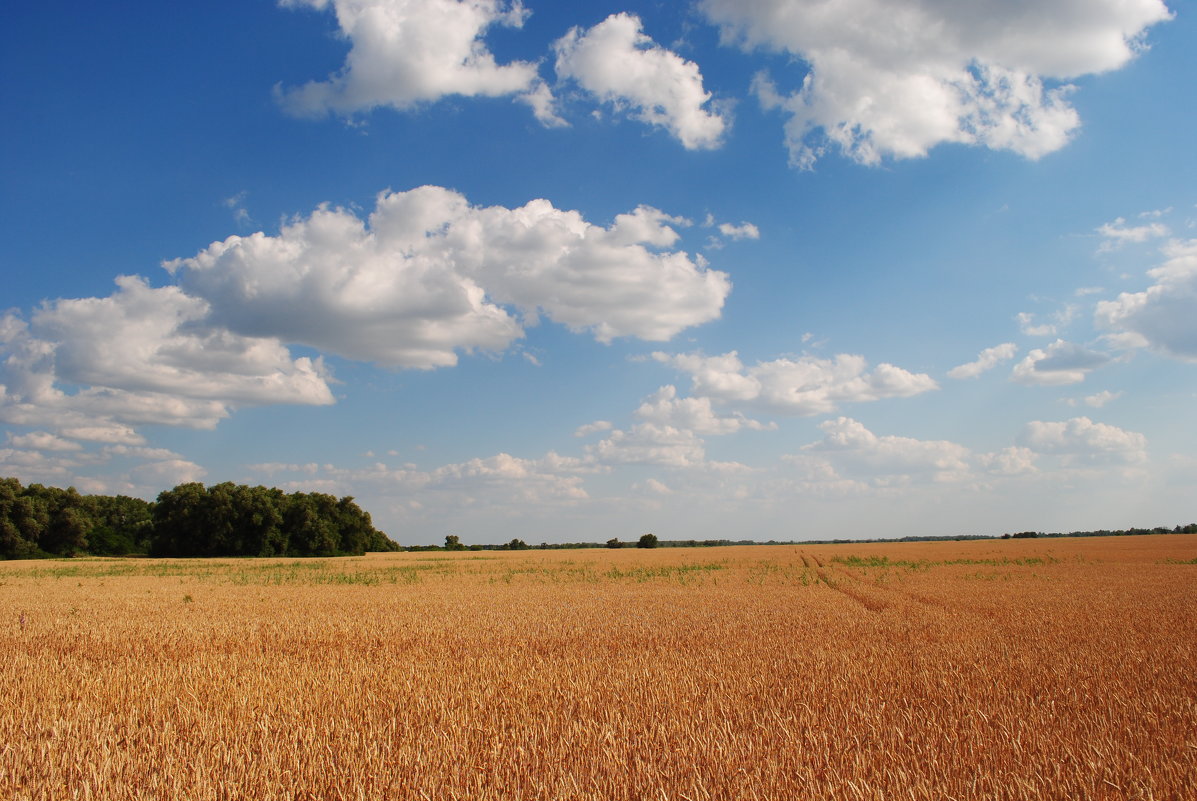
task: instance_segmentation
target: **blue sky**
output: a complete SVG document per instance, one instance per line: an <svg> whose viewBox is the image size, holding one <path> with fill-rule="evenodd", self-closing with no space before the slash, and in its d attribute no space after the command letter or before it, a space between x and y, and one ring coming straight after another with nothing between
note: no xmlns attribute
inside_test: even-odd
<svg viewBox="0 0 1197 801"><path fill-rule="evenodd" d="M936 3L928 0L515 3L492 0L252 0L233 3L22 4L1 29L3 313L0 323L0 475L94 492L154 496L182 481L232 481L353 495L398 542L578 541L619 537L787 539L1000 533L1190 523L1197 466L1197 191L1194 5L1173 0Z"/></svg>

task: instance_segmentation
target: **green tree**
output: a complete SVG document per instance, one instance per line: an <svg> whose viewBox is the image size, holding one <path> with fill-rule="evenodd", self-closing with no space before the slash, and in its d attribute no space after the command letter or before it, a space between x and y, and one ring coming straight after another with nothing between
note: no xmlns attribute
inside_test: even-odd
<svg viewBox="0 0 1197 801"><path fill-rule="evenodd" d="M330 556L337 552L340 539L335 520L337 505L336 497L319 493L295 493L288 496L284 521L288 544L287 556Z"/></svg>
<svg viewBox="0 0 1197 801"><path fill-rule="evenodd" d="M85 510L83 497L72 487L65 489L32 484L26 488L24 495L33 508L40 530L37 541L39 549L44 553L62 556L73 556L87 551L87 536L92 526L92 520Z"/></svg>
<svg viewBox="0 0 1197 801"><path fill-rule="evenodd" d="M445 539L445 549L448 551L458 551L465 550L466 546L460 542L460 537L457 535L447 535Z"/></svg>
<svg viewBox="0 0 1197 801"><path fill-rule="evenodd" d="M340 554L364 554L374 538L375 532L370 515L359 507L351 496L345 496L339 500L337 506L338 512L337 517L340 533Z"/></svg>
<svg viewBox="0 0 1197 801"><path fill-rule="evenodd" d="M286 496L281 490L262 486L237 488L240 502L239 523L243 533L244 553L248 555L265 556L284 555L288 549L288 537L283 525L283 515L286 508Z"/></svg>
<svg viewBox="0 0 1197 801"><path fill-rule="evenodd" d="M207 487L194 481L160 493L155 504L125 496L81 496L74 488L62 489L37 485L23 487L17 479L0 479L0 558L23 558L51 555L151 553L156 556L329 556L399 550L399 545L373 526L370 516L348 496L341 498L319 493L286 495L281 489L223 483Z"/></svg>
<svg viewBox="0 0 1197 801"><path fill-rule="evenodd" d="M636 547L641 548L656 548L658 544L658 539L655 534L647 533L640 537Z"/></svg>
<svg viewBox="0 0 1197 801"><path fill-rule="evenodd" d="M148 552L153 530L152 506L144 500L123 495L113 496L93 495L85 498L89 513L93 521L93 526L88 536L88 551L95 554L115 556Z"/></svg>
<svg viewBox="0 0 1197 801"><path fill-rule="evenodd" d="M150 551L154 556L190 556L213 555L214 549L206 522L208 502L208 496L203 484L190 481L160 493L153 508L153 538Z"/></svg>
<svg viewBox="0 0 1197 801"><path fill-rule="evenodd" d="M609 548L616 549L624 547L624 543L623 543L617 538L612 538L606 542L606 547Z"/></svg>
<svg viewBox="0 0 1197 801"><path fill-rule="evenodd" d="M43 527L48 520L39 515L37 507L24 493L24 489L19 480L12 478L0 479L0 556L7 558L30 558L38 555L39 549L37 544Z"/></svg>

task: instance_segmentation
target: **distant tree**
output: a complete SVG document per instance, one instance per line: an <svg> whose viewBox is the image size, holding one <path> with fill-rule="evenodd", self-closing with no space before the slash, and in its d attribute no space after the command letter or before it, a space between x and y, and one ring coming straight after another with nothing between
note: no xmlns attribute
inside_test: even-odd
<svg viewBox="0 0 1197 801"><path fill-rule="evenodd" d="M373 526L370 516L349 497L340 498L320 493L286 494L281 489L221 483L208 488L197 482L185 483L160 493L155 503L125 496L83 496L73 488L62 489L34 484L24 488L16 478L0 478L0 558L27 558L91 554L115 556L148 553L155 556L330 556L399 550L399 545Z"/></svg>
<svg viewBox="0 0 1197 801"><path fill-rule="evenodd" d="M507 550L526 550L529 546L522 540L517 538L510 541L504 548Z"/></svg>
<svg viewBox="0 0 1197 801"><path fill-rule="evenodd" d="M0 555L4 558L31 558L39 555L38 543L43 529L48 521L48 516L26 494L21 482L13 477L0 480Z"/></svg>
<svg viewBox="0 0 1197 801"><path fill-rule="evenodd" d="M448 551L458 551L465 550L466 546L460 542L460 538L459 535L447 535L445 538L445 549Z"/></svg>
<svg viewBox="0 0 1197 801"><path fill-rule="evenodd" d="M340 543L339 554L364 554L371 543L375 532L370 515L359 507L351 496L346 496L337 501L338 521L340 532Z"/></svg>
<svg viewBox="0 0 1197 801"><path fill-rule="evenodd" d="M178 485L159 494L153 509L153 539L150 553L155 556L195 556L212 555L213 550L208 528L205 524L207 500L207 492L201 483L191 482Z"/></svg>
<svg viewBox="0 0 1197 801"><path fill-rule="evenodd" d="M640 537L636 547L641 548L656 548L658 544L658 539L655 534L647 533Z"/></svg>
<svg viewBox="0 0 1197 801"><path fill-rule="evenodd" d="M63 556L75 556L88 552L88 537L93 525L92 520L79 505L72 504L61 507L54 514L47 530L48 537L43 539L43 549L50 553Z"/></svg>
<svg viewBox="0 0 1197 801"><path fill-rule="evenodd" d="M286 553L289 539L283 527L283 512L286 506L286 497L281 490L258 486L250 487L242 485L235 488L235 519L243 556L280 556Z"/></svg>
<svg viewBox="0 0 1197 801"><path fill-rule="evenodd" d="M93 526L88 536L88 551L95 554L114 556L146 553L149 549L153 531L152 506L145 500L122 495L114 496L93 495L85 498L89 513L93 520Z"/></svg>
<svg viewBox="0 0 1197 801"><path fill-rule="evenodd" d="M252 487L225 482L206 489L199 483L184 484L161 494L153 509L154 533L151 552L160 556L273 556L332 556L364 553L368 550L396 550L398 545L374 528L370 516L348 496L339 499L324 493L295 493L287 496L280 490L258 486Z"/></svg>
<svg viewBox="0 0 1197 801"><path fill-rule="evenodd" d="M337 501L335 497L324 493L295 493L288 497L284 517L284 528L288 535L287 555L298 556L330 556L337 553L340 539L336 524Z"/></svg>
<svg viewBox="0 0 1197 801"><path fill-rule="evenodd" d="M27 508L32 517L29 522L35 523L39 530L36 539L37 547L42 553L59 556L72 556L87 552L87 536L93 526L93 520L87 512L84 498L72 487L65 489L32 484L24 490L24 498L28 504Z"/></svg>
<svg viewBox="0 0 1197 801"><path fill-rule="evenodd" d="M617 538L612 538L606 542L606 547L609 548L615 549L624 547L624 543L623 543Z"/></svg>
<svg viewBox="0 0 1197 801"><path fill-rule="evenodd" d="M374 529L370 537L366 548L367 552L393 552L401 550L401 546L386 534L380 530Z"/></svg>

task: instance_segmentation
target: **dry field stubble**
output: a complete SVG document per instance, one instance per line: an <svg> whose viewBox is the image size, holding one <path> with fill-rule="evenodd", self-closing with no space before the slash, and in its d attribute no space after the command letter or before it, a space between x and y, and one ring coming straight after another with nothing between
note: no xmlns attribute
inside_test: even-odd
<svg viewBox="0 0 1197 801"><path fill-rule="evenodd" d="M1193 799L1197 789L1197 535L1103 539L697 549L395 554L343 560L83 560L0 564L0 799L73 799Z"/></svg>

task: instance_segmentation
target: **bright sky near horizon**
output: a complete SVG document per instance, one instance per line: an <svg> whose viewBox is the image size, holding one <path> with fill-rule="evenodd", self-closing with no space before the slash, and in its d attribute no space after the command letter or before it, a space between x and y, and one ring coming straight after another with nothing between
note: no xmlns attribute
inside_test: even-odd
<svg viewBox="0 0 1197 801"><path fill-rule="evenodd" d="M616 537L795 539L967 534L1191 523L1197 482L1197 6L1187 0L969 0L700 0L682 3L473 0L306 0L113 4L48 1L11 7L0 30L4 302L0 304L0 475L91 492L151 497L183 481L236 482L353 496L400 543L600 540Z"/></svg>

